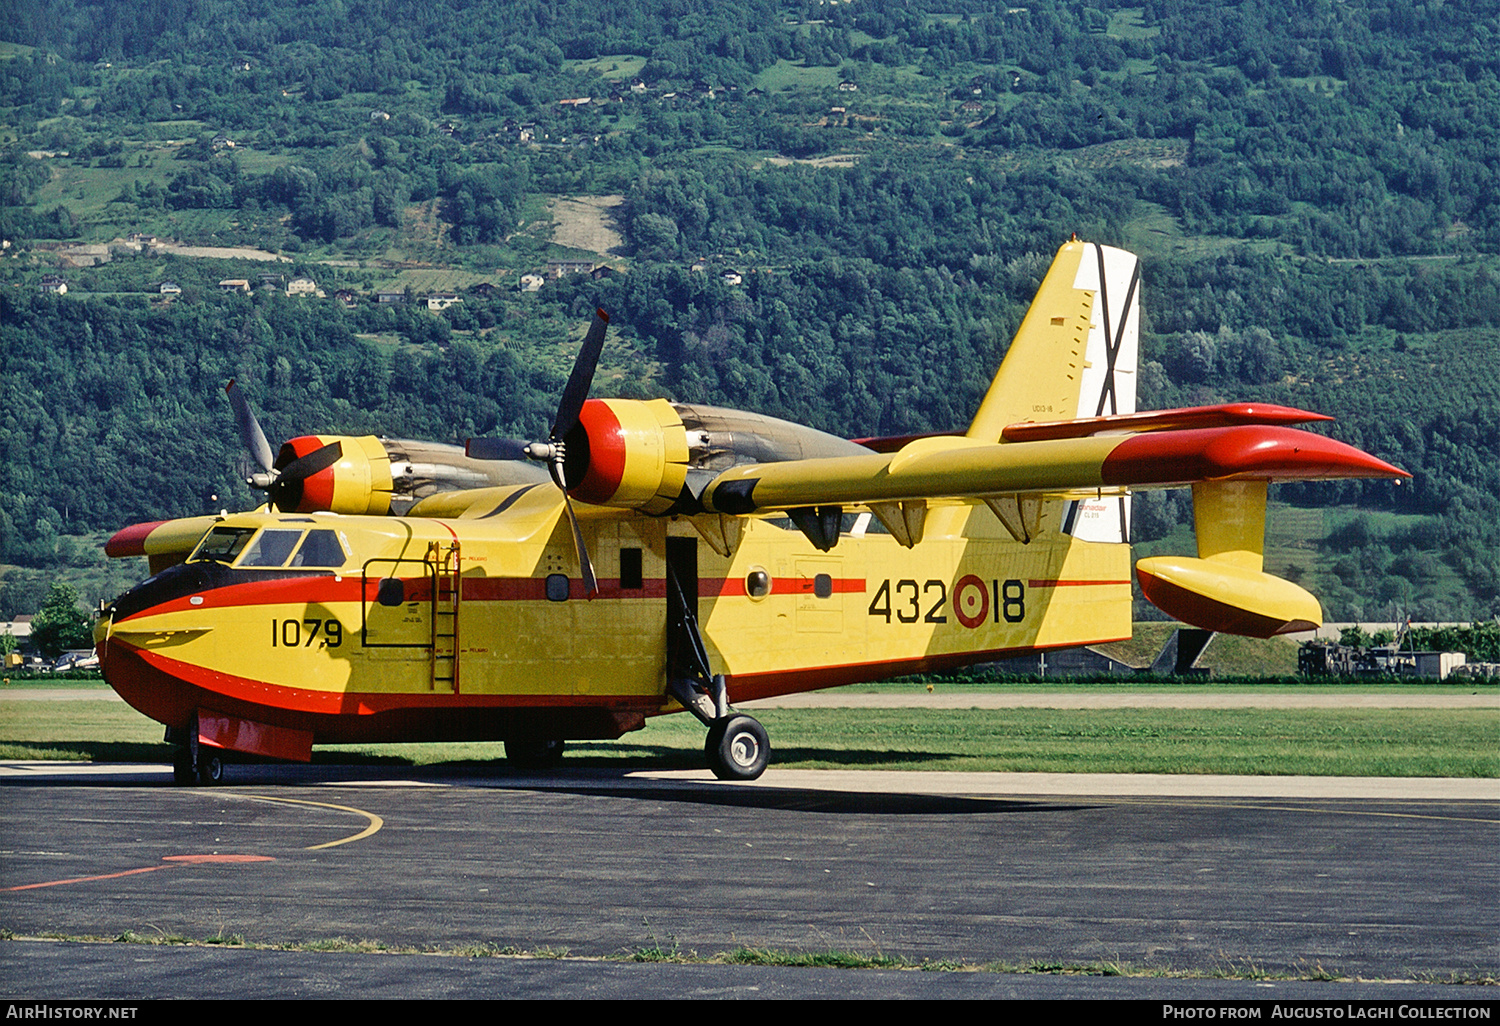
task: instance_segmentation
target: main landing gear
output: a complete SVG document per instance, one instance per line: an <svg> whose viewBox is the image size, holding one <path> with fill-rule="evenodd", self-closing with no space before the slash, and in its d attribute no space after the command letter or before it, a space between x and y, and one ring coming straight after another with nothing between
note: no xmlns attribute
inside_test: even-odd
<svg viewBox="0 0 1500 1026"><path fill-rule="evenodd" d="M694 613L684 599L675 574L669 571L670 586L676 593L669 622L669 651L667 693L709 728L705 743L705 755L710 768L720 780L753 780L761 776L768 764L770 749L767 733L758 720L730 709L723 675L712 674Z"/></svg>
<svg viewBox="0 0 1500 1026"><path fill-rule="evenodd" d="M735 712L729 707L722 675L712 675L703 680L676 676L668 682L668 693L709 728L703 749L709 767L720 780L755 780L767 767L770 751L767 733L761 723L749 715Z"/></svg>
<svg viewBox="0 0 1500 1026"><path fill-rule="evenodd" d="M748 715L734 714L717 720L710 726L705 743L705 755L715 775L722 780L753 780L760 776L766 767L769 755L769 744L766 731L758 721Z"/></svg>

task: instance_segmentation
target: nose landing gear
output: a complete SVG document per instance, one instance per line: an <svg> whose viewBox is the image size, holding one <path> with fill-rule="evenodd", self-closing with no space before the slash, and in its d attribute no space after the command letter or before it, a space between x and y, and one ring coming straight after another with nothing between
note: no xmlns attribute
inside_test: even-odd
<svg viewBox="0 0 1500 1026"><path fill-rule="evenodd" d="M199 744L196 714L185 731L179 731L169 727L166 732L166 741L176 744L173 762L173 781L180 785L202 785L209 786L222 783L224 779L224 762L220 750Z"/></svg>

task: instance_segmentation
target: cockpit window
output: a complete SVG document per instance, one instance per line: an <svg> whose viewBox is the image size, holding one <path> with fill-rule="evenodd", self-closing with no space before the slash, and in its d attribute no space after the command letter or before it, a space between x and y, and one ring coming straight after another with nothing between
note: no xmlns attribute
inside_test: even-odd
<svg viewBox="0 0 1500 1026"><path fill-rule="evenodd" d="M207 560L225 563L232 563L255 530L246 528L214 527L201 542L189 561Z"/></svg>
<svg viewBox="0 0 1500 1026"><path fill-rule="evenodd" d="M299 530L268 529L263 530L248 549L237 565L244 567L278 567L283 565L301 537L303 532Z"/></svg>
<svg viewBox="0 0 1500 1026"><path fill-rule="evenodd" d="M335 531L324 529L310 530L292 559L291 566L326 567L341 567L345 561L346 556Z"/></svg>

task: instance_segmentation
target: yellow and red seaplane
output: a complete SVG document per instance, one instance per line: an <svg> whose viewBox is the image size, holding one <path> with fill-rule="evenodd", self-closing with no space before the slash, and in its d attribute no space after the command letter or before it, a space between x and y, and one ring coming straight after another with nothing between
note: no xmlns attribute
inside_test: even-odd
<svg viewBox="0 0 1500 1026"><path fill-rule="evenodd" d="M1133 254L1075 240L1061 247L968 430L950 435L854 441L753 413L659 400L586 399L609 319L596 315L545 440L473 439L467 450L390 439L310 436L289 441L275 460L245 400L231 384L230 396L270 501L257 512L136 525L109 541L111 556L147 555L154 576L116 600L95 629L104 677L132 706L167 726L182 782L219 780L226 750L305 761L316 743L502 739L513 762L535 765L555 760L567 740L617 738L658 714L687 710L705 723L707 763L721 779L755 779L771 751L764 728L734 702L1124 638L1131 634L1130 497L1135 489L1192 488L1197 554L1143 559L1134 567L1145 596L1175 618L1209 630L1264 637L1319 625L1322 608L1312 595L1261 567L1268 482L1408 475L1374 456L1291 425L1328 417L1256 402L1160 411L1135 410L1141 271Z"/></svg>

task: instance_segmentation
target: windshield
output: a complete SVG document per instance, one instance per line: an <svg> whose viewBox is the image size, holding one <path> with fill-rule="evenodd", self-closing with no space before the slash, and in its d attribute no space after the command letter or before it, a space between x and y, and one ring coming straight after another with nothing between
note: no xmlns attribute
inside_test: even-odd
<svg viewBox="0 0 1500 1026"><path fill-rule="evenodd" d="M190 561L204 560L231 563L244 547L254 530L249 528L214 527L190 557Z"/></svg>
<svg viewBox="0 0 1500 1026"><path fill-rule="evenodd" d="M244 567L268 568L285 566L335 568L343 566L347 558L347 547L335 530L317 528L313 529L268 527L258 532L252 528L214 527L190 557L192 561L207 560Z"/></svg>
<svg viewBox="0 0 1500 1026"><path fill-rule="evenodd" d="M283 565L300 539L303 533L301 529L275 529L269 528L262 531L246 551L237 565L244 567L278 567Z"/></svg>

